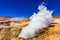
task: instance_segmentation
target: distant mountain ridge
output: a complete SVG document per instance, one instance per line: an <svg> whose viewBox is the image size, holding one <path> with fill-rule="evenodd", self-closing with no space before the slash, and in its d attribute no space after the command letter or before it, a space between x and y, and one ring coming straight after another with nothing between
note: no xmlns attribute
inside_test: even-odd
<svg viewBox="0 0 60 40"><path fill-rule="evenodd" d="M11 20L13 18L14 21L15 17L11 17L5 16L0 16L0 21ZM16 17L20 20L28 20L26 19L31 20L28 18L20 18ZM53 16L53 18L59 18L60 20L60 16Z"/></svg>

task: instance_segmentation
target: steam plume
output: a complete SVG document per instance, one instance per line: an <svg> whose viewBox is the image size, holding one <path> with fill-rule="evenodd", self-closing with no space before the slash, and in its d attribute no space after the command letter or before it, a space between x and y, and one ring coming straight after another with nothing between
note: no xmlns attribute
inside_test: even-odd
<svg viewBox="0 0 60 40"><path fill-rule="evenodd" d="M22 37L23 38L28 38L36 36L39 32L37 31L44 28L49 25L52 19L52 15L53 11L49 11L46 6L42 5L39 5L38 8L39 12L35 13L30 17L31 21L29 23L26 27L22 28L22 30L18 37L18 38Z"/></svg>

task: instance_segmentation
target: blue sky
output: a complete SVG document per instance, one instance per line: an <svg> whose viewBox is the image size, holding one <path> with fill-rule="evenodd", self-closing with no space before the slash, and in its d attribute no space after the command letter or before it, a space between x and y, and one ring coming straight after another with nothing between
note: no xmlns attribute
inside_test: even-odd
<svg viewBox="0 0 60 40"><path fill-rule="evenodd" d="M48 5L46 5L48 9L53 10L54 10L53 15L60 15L60 0L0 0L0 16L7 16L20 17L28 17L32 15L34 13L32 12L37 12L38 11L37 7L38 9L38 5L39 5L43 2L44 2Z"/></svg>

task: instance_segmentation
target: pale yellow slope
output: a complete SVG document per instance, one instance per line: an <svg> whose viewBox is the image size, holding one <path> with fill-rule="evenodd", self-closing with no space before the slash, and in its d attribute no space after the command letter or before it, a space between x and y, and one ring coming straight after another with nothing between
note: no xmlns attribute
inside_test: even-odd
<svg viewBox="0 0 60 40"><path fill-rule="evenodd" d="M60 40L60 21L58 22L52 21L51 25L46 28L45 28L42 30L41 31L37 36L32 38L26 39L20 38L22 39L14 38L10 39L13 40Z"/></svg>

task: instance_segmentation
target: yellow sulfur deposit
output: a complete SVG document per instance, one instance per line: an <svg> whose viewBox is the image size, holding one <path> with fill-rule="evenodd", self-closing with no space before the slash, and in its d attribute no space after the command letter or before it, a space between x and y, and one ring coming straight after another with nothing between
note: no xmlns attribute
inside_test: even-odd
<svg viewBox="0 0 60 40"><path fill-rule="evenodd" d="M19 32L21 31L22 27L28 25L29 22L24 22L19 24L17 23L12 23L12 24L9 26L5 28L3 28L0 34L0 40L60 40L60 22L56 22L52 21L50 25L47 27L39 31L41 32L35 37L27 39L19 38L18 37ZM17 24L16 26L15 24ZM12 25L13 24L14 24L14 25Z"/></svg>

